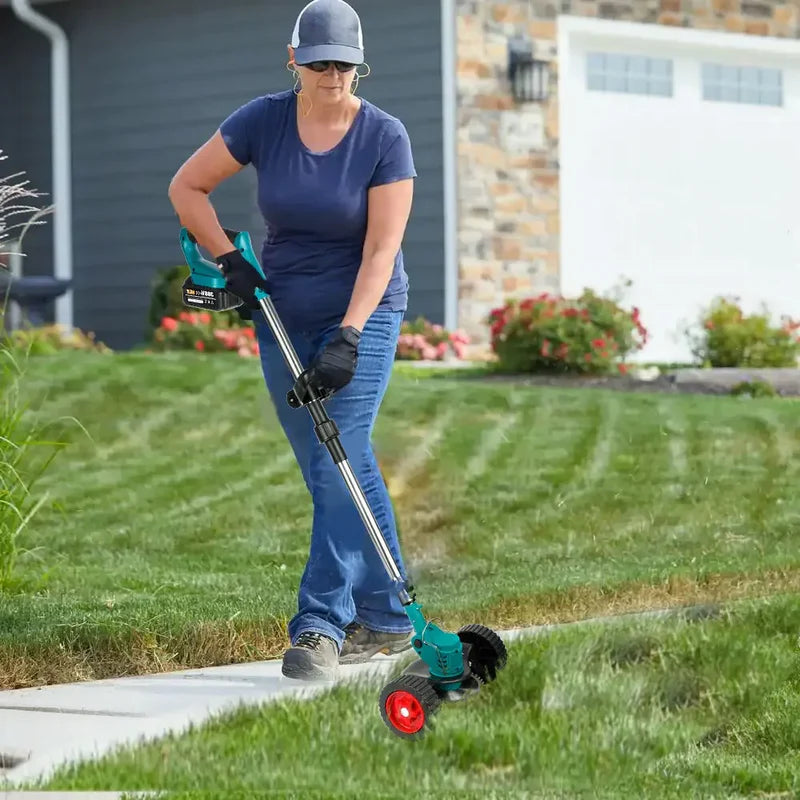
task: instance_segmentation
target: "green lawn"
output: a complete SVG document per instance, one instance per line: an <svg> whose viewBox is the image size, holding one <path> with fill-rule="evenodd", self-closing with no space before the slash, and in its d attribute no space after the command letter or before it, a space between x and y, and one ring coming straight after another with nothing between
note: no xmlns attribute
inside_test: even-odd
<svg viewBox="0 0 800 800"><path fill-rule="evenodd" d="M399 740L385 730L376 709L376 696L386 679L362 679L358 685L341 685L311 702L288 700L228 715L184 734L61 771L39 788L50 790L166 790L221 797L267 793L296 798L401 798L427 796L490 798L530 797L669 798L796 797L800 789L800 663L796 641L800 625L800 598L796 595L735 603L718 618L622 621L609 625L581 626L510 644L508 666L495 681L466 703L441 708L432 734L414 744Z"/></svg>
<svg viewBox="0 0 800 800"><path fill-rule="evenodd" d="M800 407L796 401L632 394L591 390L539 388L439 377L403 366L393 380L376 431L377 452L397 505L403 544L426 613L448 627L475 621L502 627L724 597L755 596L800 587ZM40 513L22 542L33 551L21 559L16 590L3 596L0 608L0 684L2 688L275 657L281 653L307 551L311 509L306 490L269 403L257 360L184 354L159 357L132 352L114 355L68 354L33 359L28 367L31 396L47 395L41 415L74 414L90 431L91 443L79 431L42 482L58 505Z"/></svg>

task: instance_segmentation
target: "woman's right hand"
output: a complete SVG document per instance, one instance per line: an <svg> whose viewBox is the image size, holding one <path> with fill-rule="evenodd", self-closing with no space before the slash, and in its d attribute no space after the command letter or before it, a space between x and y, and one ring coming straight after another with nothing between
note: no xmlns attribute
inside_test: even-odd
<svg viewBox="0 0 800 800"><path fill-rule="evenodd" d="M268 293L267 283L252 264L244 258L238 249L234 249L218 257L216 261L226 279L226 286L230 292L242 299L246 306L253 309L261 307L255 296L255 290L259 288Z"/></svg>

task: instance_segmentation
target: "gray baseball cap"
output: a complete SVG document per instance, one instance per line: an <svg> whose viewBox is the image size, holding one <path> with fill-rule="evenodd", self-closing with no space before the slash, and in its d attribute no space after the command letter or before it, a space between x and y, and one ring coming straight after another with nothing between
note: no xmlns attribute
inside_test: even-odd
<svg viewBox="0 0 800 800"><path fill-rule="evenodd" d="M345 0L312 0L302 10L297 18L292 35L291 45L295 52L295 63L302 65L317 61L340 61L355 64L364 64L364 48L361 21L356 11Z"/></svg>

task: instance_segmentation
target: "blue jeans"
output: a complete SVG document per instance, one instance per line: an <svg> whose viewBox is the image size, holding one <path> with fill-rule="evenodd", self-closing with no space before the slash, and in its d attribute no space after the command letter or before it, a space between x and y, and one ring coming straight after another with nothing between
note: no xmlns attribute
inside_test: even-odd
<svg viewBox="0 0 800 800"><path fill-rule="evenodd" d="M253 314L265 382L281 424L296 457L313 502L313 518L309 557L299 586L298 609L287 627L292 644L302 632L312 630L333 637L341 647L345 637L344 628L354 620L376 631L405 632L413 629L344 481L327 448L317 440L308 408L292 409L285 399L294 382L267 323L260 311ZM340 441L403 577L407 577L400 553L393 508L372 448L371 433L391 375L403 312L377 309L366 323L360 340L358 365L352 381L325 402L326 410L340 431ZM320 331L287 332L301 363L305 369L339 325L334 325Z"/></svg>

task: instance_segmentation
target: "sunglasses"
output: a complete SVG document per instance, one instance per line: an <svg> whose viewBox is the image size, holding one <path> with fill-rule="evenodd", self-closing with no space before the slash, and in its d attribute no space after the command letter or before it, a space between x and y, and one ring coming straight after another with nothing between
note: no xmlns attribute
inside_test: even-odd
<svg viewBox="0 0 800 800"><path fill-rule="evenodd" d="M303 65L316 72L321 73L327 71L330 65L333 64L338 72L345 73L353 70L356 66L355 64L339 61L326 61L316 61Z"/></svg>

